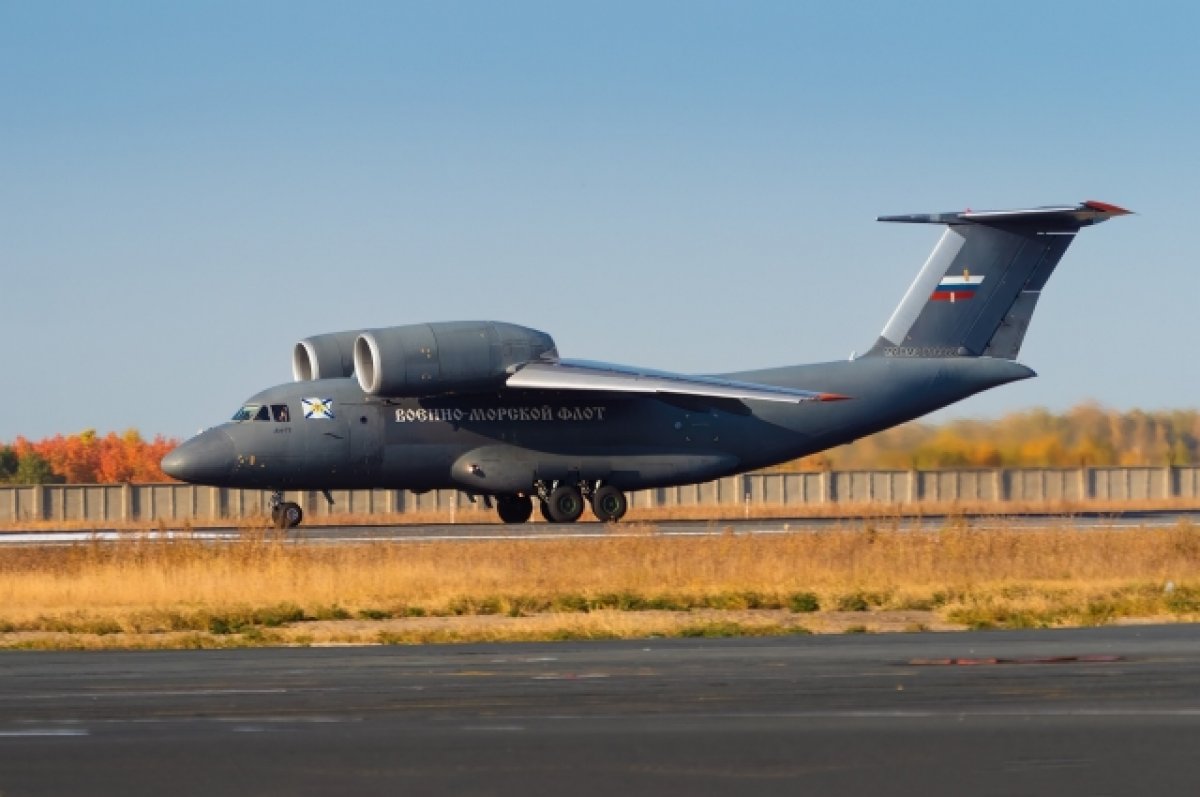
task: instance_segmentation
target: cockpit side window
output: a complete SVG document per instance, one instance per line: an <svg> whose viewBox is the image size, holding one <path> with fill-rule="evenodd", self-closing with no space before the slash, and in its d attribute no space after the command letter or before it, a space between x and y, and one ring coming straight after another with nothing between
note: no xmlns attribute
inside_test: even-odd
<svg viewBox="0 0 1200 797"><path fill-rule="evenodd" d="M274 422L285 423L290 422L290 415L288 405L282 404L270 405Z"/></svg>

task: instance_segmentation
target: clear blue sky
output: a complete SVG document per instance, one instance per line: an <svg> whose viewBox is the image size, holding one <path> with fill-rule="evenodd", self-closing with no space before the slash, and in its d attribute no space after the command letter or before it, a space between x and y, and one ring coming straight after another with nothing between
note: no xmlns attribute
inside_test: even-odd
<svg viewBox="0 0 1200 797"><path fill-rule="evenodd" d="M1021 357L1042 376L967 400L954 414L989 417L1038 404L1059 410L1089 399L1119 408L1195 407L1200 404L1198 248L1200 168L1200 12L1190 3L631 3L0 2L0 307L2 314L0 441L94 428L183 436L226 419L249 393L290 378L291 345L310 333L434 320L492 318L534 326L554 334L562 354L701 373L841 358L871 345L939 235L932 227L875 224L875 215L1104 200L1139 212L1082 233L1047 287Z"/></svg>

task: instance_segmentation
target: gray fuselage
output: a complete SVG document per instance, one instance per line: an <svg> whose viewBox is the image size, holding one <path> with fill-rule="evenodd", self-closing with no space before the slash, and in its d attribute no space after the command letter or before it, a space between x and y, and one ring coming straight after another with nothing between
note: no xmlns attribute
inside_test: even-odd
<svg viewBox="0 0 1200 797"><path fill-rule="evenodd" d="M352 377L278 385L249 398L247 407L287 407L287 418L228 422L199 434L171 454L170 469L189 482L277 490L325 490L338 488L455 489L485 495L528 494L536 482L595 481L630 490L696 482L764 467L839 445L917 417L994 386L1033 376L1032 370L1008 360L985 357L907 358L872 356L854 360L727 374L727 378L769 385L817 389L850 397L845 401L788 403L586 391L513 390L407 399L384 399L367 396ZM331 400L330 410L305 418L304 399Z"/></svg>

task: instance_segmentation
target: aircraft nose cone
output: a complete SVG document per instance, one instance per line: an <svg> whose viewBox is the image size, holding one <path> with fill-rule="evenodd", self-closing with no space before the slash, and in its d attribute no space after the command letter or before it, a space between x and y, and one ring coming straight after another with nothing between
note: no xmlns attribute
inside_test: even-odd
<svg viewBox="0 0 1200 797"><path fill-rule="evenodd" d="M189 483L220 485L231 474L235 459L235 449L233 441L227 433L218 429L206 431L182 444L164 457L160 464L161 469L171 477Z"/></svg>

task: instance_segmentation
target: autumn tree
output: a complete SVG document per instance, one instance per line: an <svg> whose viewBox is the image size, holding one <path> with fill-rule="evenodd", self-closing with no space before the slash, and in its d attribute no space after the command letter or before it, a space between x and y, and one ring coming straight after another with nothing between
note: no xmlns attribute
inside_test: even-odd
<svg viewBox="0 0 1200 797"><path fill-rule="evenodd" d="M37 484L58 482L63 480L54 474L48 462L40 455L23 438L19 438L13 446L0 446L0 483L19 484Z"/></svg>
<svg viewBox="0 0 1200 797"><path fill-rule="evenodd" d="M44 483L52 481L75 483L159 482L171 481L158 467L162 457L177 445L177 441L158 436L147 443L136 430L129 430L119 435L111 432L102 437L90 429L74 435L58 435L35 442L19 437L11 446L3 449L15 455L16 467L10 468L11 460L0 454L0 479L22 483Z"/></svg>
<svg viewBox="0 0 1200 797"><path fill-rule="evenodd" d="M821 454L821 466L845 469L923 469L975 467L1084 467L1200 464L1200 412L1189 410L1154 412L1139 410L1119 412L1088 402L1058 415L1042 408L1008 414L996 420L956 420L936 425L914 421ZM786 467L799 469L812 468L804 459Z"/></svg>

